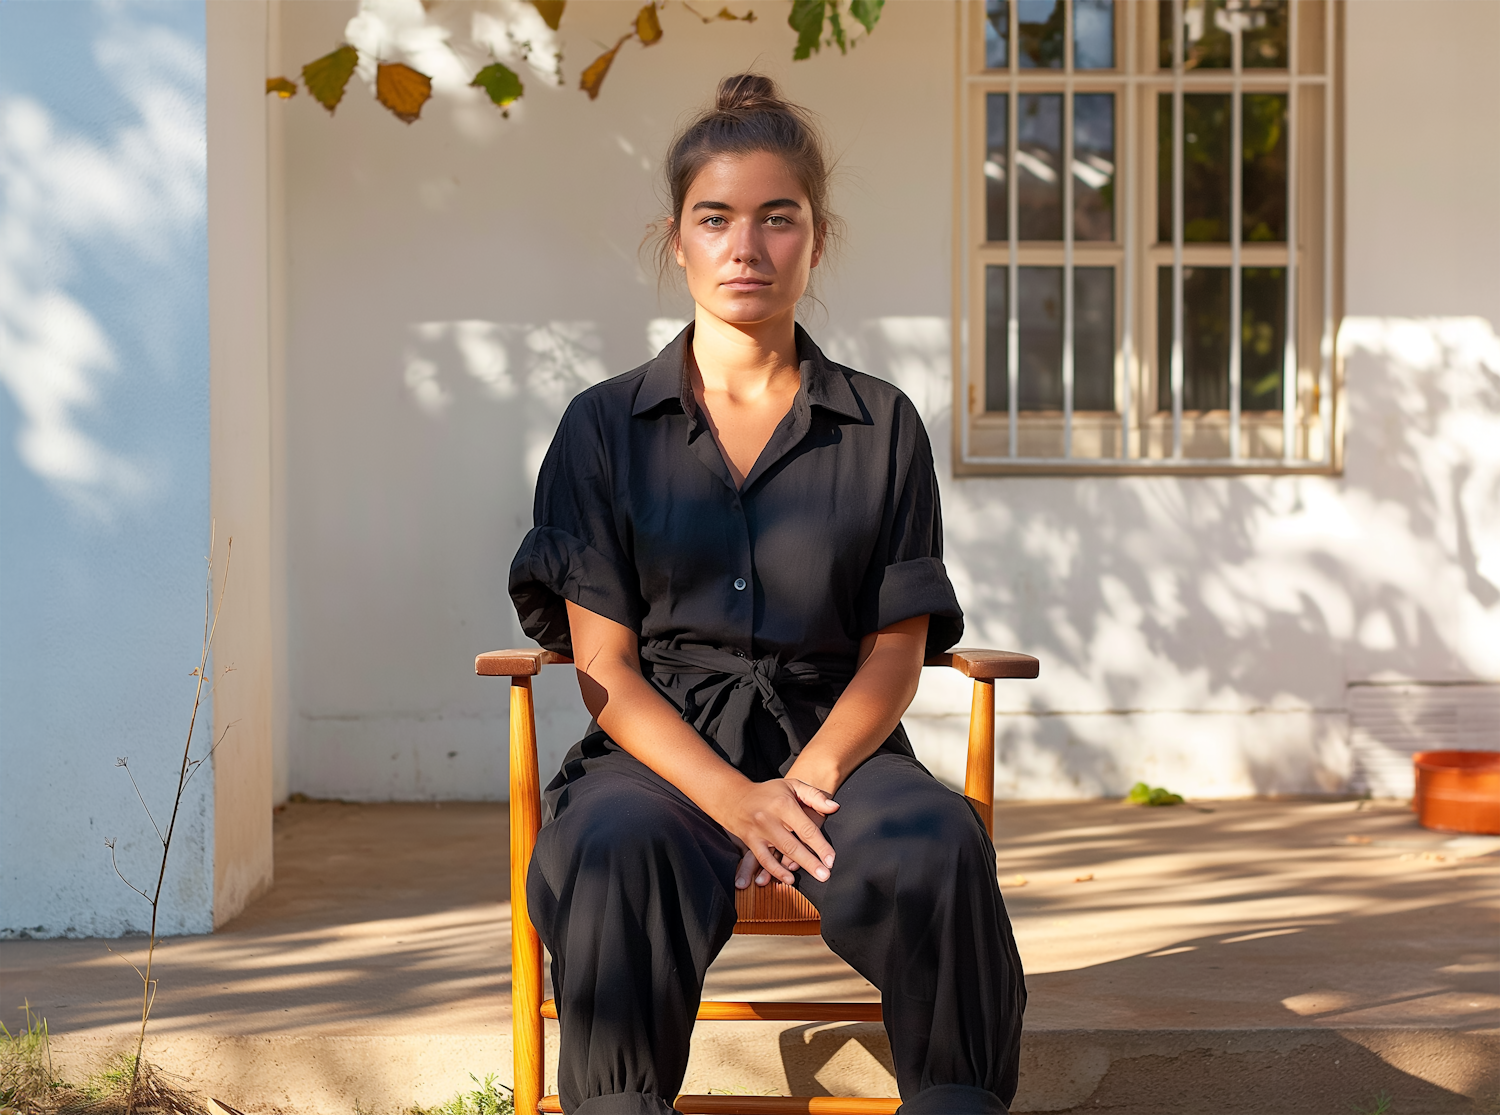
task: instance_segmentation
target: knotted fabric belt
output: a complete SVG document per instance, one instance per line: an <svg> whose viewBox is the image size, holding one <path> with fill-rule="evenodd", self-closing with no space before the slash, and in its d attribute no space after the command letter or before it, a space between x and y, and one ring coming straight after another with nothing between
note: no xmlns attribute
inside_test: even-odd
<svg viewBox="0 0 1500 1115"><path fill-rule="evenodd" d="M771 714L785 732L793 754L799 753L805 741L801 739L788 713L781 689L848 682L854 675L853 667L819 666L802 661L782 662L775 655L752 659L719 648L704 646L671 647L641 644L640 657L670 673L716 675L723 680L703 686L699 696L705 706L722 708L715 739L733 764L739 765L744 755L744 737L756 699Z"/></svg>

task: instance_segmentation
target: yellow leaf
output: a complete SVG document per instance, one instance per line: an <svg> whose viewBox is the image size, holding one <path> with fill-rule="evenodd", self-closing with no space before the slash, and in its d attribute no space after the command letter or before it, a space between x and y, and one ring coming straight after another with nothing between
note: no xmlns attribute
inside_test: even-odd
<svg viewBox="0 0 1500 1115"><path fill-rule="evenodd" d="M358 51L346 43L334 51L304 66L302 70L302 75L308 90L331 114L341 99L358 62Z"/></svg>
<svg viewBox="0 0 1500 1115"><path fill-rule="evenodd" d="M612 48L594 60L581 75L580 88L588 93L591 100L596 99L603 81L620 47L631 35L625 35Z"/></svg>
<svg viewBox="0 0 1500 1115"><path fill-rule="evenodd" d="M558 30L565 6L566 0L532 0L533 5L538 11L549 28L554 31Z"/></svg>
<svg viewBox="0 0 1500 1115"><path fill-rule="evenodd" d="M636 34L642 44L648 46L654 44L662 38L663 33L656 8L654 3L648 3L640 9L635 19Z"/></svg>
<svg viewBox="0 0 1500 1115"><path fill-rule="evenodd" d="M1079 883L1093 881L1095 877L1094 873L1090 872L1076 877L1074 880L1075 883Z"/></svg>
<svg viewBox="0 0 1500 1115"><path fill-rule="evenodd" d="M266 94L276 93L283 99L287 99L297 94L297 86L285 77L266 78Z"/></svg>
<svg viewBox="0 0 1500 1115"><path fill-rule="evenodd" d="M377 69L376 90L377 100L408 125L419 118L422 107L431 95L432 82L429 77L402 63L381 63Z"/></svg>

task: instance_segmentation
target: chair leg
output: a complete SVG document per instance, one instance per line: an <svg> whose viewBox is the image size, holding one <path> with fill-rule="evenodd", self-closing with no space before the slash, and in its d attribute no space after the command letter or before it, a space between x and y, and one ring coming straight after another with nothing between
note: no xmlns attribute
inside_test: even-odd
<svg viewBox="0 0 1500 1115"><path fill-rule="evenodd" d="M995 689L993 679L975 679L973 692L965 786L965 794L979 813L988 833L993 837L994 739L995 723Z"/></svg>
<svg viewBox="0 0 1500 1115"><path fill-rule="evenodd" d="M515 1112L534 1115L543 1093L544 1039L542 1016L542 952L540 939L529 917L526 894L527 872L540 825L540 795L533 696L530 677L512 677L510 715L510 895L512 914L512 1008Z"/></svg>

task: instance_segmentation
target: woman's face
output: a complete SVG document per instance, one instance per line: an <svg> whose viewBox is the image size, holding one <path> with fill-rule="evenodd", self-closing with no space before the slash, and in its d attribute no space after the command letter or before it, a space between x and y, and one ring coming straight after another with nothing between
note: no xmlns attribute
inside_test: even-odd
<svg viewBox="0 0 1500 1115"><path fill-rule="evenodd" d="M814 226L811 204L793 172L778 154L756 151L748 155L719 157L706 164L689 187L678 220L676 260L684 269L690 294L698 305L725 322L738 325L754 325L794 311L821 256L822 236Z"/></svg>

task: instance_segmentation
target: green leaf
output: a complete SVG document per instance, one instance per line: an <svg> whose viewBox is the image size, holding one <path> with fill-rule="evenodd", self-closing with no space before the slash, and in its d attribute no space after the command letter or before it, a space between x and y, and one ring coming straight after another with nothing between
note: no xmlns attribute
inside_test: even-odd
<svg viewBox="0 0 1500 1115"><path fill-rule="evenodd" d="M547 26L554 31L558 30L565 6L566 0L531 0L534 7L538 10Z"/></svg>
<svg viewBox="0 0 1500 1115"><path fill-rule="evenodd" d="M517 100L523 95L524 87L518 75L500 62L495 62L480 70L470 84L485 90L494 104L502 108L506 107Z"/></svg>
<svg viewBox="0 0 1500 1115"><path fill-rule="evenodd" d="M334 51L304 66L302 76L310 94L332 114L343 95L359 59L357 50L346 43Z"/></svg>
<svg viewBox="0 0 1500 1115"><path fill-rule="evenodd" d="M798 34L798 40L793 56L793 60L803 60L820 49L825 9L825 0L794 0L788 23Z"/></svg>
<svg viewBox="0 0 1500 1115"><path fill-rule="evenodd" d="M830 6L828 13L828 19L832 40L839 48L842 54L847 54L848 44L839 12L836 7Z"/></svg>
<svg viewBox="0 0 1500 1115"><path fill-rule="evenodd" d="M879 21L885 0L851 0L849 7L849 14L856 20L863 25L867 33L873 32L874 28Z"/></svg>

